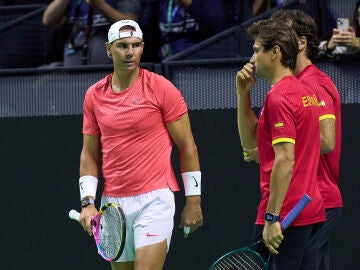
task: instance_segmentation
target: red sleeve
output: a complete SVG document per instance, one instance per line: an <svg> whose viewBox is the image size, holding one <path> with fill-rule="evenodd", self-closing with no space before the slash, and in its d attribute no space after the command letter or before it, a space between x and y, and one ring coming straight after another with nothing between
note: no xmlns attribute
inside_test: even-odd
<svg viewBox="0 0 360 270"><path fill-rule="evenodd" d="M99 134L100 132L98 124L94 113L93 106L92 93L93 95L93 88L89 88L85 95L85 97L83 105L83 134L91 135L92 134Z"/></svg>
<svg viewBox="0 0 360 270"><path fill-rule="evenodd" d="M271 93L268 97L267 105L268 117L268 122L270 126L272 142L274 144L280 142L290 142L294 143L296 138L296 128L293 108L294 105L282 94L275 93Z"/></svg>
<svg viewBox="0 0 360 270"><path fill-rule="evenodd" d="M157 98L162 112L163 118L165 123L171 123L179 119L182 115L188 111L187 106L183 97L180 91L169 81L163 77L159 77L157 84L158 88L157 93Z"/></svg>
<svg viewBox="0 0 360 270"><path fill-rule="evenodd" d="M322 106L320 108L320 118L326 119L327 118L334 118L335 116L335 101L336 97L333 95L338 95L338 92L335 86L332 81L323 81L321 85L320 86L319 95L320 101L319 101Z"/></svg>

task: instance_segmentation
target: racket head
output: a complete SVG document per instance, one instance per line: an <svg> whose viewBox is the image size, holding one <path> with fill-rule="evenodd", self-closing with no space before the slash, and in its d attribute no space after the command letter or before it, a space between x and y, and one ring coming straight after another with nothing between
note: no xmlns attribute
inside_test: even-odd
<svg viewBox="0 0 360 270"><path fill-rule="evenodd" d="M209 270L229 270L234 269L241 270L262 269L267 270L270 264L271 254L264 245L263 240L261 240L248 247L241 248L227 253L218 259L210 266ZM302 197L285 217L281 224L282 229L285 230L292 222L309 202L311 202L311 198L305 193ZM266 253L268 254L266 262L264 259Z"/></svg>
<svg viewBox="0 0 360 270"><path fill-rule="evenodd" d="M98 214L92 220L92 229L98 252L105 260L110 261L114 261L118 260L122 253L125 245L126 233L126 221L124 213L120 206L114 203L109 203L102 206Z"/></svg>
<svg viewBox="0 0 360 270"><path fill-rule="evenodd" d="M256 250L251 247L244 247L239 249L231 251L224 255L218 259L210 266L209 270L263 270L267 269L267 263L261 255Z"/></svg>

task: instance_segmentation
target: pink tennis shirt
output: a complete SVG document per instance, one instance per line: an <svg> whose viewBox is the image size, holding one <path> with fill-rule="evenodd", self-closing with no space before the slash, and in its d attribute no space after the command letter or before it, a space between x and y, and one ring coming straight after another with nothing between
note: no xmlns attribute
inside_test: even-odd
<svg viewBox="0 0 360 270"><path fill-rule="evenodd" d="M264 225L264 215L268 203L270 192L270 179L275 156L273 145L283 142L292 143L295 145L295 161L291 181L280 212L282 220L306 192L313 199L293 222L291 226L303 226L325 221L325 210L322 198L317 183L317 174L320 152L320 138L318 116L318 102L316 96L307 88L294 76L286 76L272 87L268 93L258 122L258 145L260 169L260 179L261 201L258 208L258 212L256 224Z"/></svg>
<svg viewBox="0 0 360 270"><path fill-rule="evenodd" d="M318 174L319 188L325 204L325 208L337 208L343 206L342 196L338 185L341 148L341 99L336 87L330 77L321 71L314 65L309 65L301 72L297 76L303 83L315 90L317 96L322 106L320 106L320 113L319 120L328 119L336 119L336 139L335 148L329 153L324 154L320 156L320 160Z"/></svg>
<svg viewBox="0 0 360 270"><path fill-rule="evenodd" d="M132 196L167 187L174 191L180 190L171 163L172 141L165 125L177 120L187 112L187 107L179 90L169 81L163 77L147 70L140 69L138 78L132 86L122 93L113 93L111 86L112 75L107 76L93 85L87 90L84 102L83 133L89 135L100 134L102 153L102 173L105 180L103 194L109 196Z"/></svg>

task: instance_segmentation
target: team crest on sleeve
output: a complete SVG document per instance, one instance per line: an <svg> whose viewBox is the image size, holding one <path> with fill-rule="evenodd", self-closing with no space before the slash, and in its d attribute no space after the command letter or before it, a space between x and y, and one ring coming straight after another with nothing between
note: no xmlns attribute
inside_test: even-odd
<svg viewBox="0 0 360 270"><path fill-rule="evenodd" d="M278 123L277 121L274 125L275 128L282 128L284 126L284 122L280 121Z"/></svg>

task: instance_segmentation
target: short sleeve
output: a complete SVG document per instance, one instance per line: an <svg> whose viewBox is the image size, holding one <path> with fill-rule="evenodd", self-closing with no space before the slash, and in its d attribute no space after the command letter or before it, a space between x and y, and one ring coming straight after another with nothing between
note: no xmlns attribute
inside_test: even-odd
<svg viewBox="0 0 360 270"><path fill-rule="evenodd" d="M181 93L180 90L175 87L171 82L164 78L165 77L160 76L157 83L158 87L157 92L157 97L164 121L166 124L171 123L177 120L184 114L188 111L184 98Z"/></svg>
<svg viewBox="0 0 360 270"><path fill-rule="evenodd" d="M83 134L91 135L94 134L99 134L100 130L97 121L93 108L92 92L92 88L89 88L85 95L83 106Z"/></svg>
<svg viewBox="0 0 360 270"><path fill-rule="evenodd" d="M268 122L270 126L271 136L273 145L280 142L286 142L295 143L296 135L296 127L294 113L294 105L283 94L273 93L268 95L267 100L267 112Z"/></svg>

